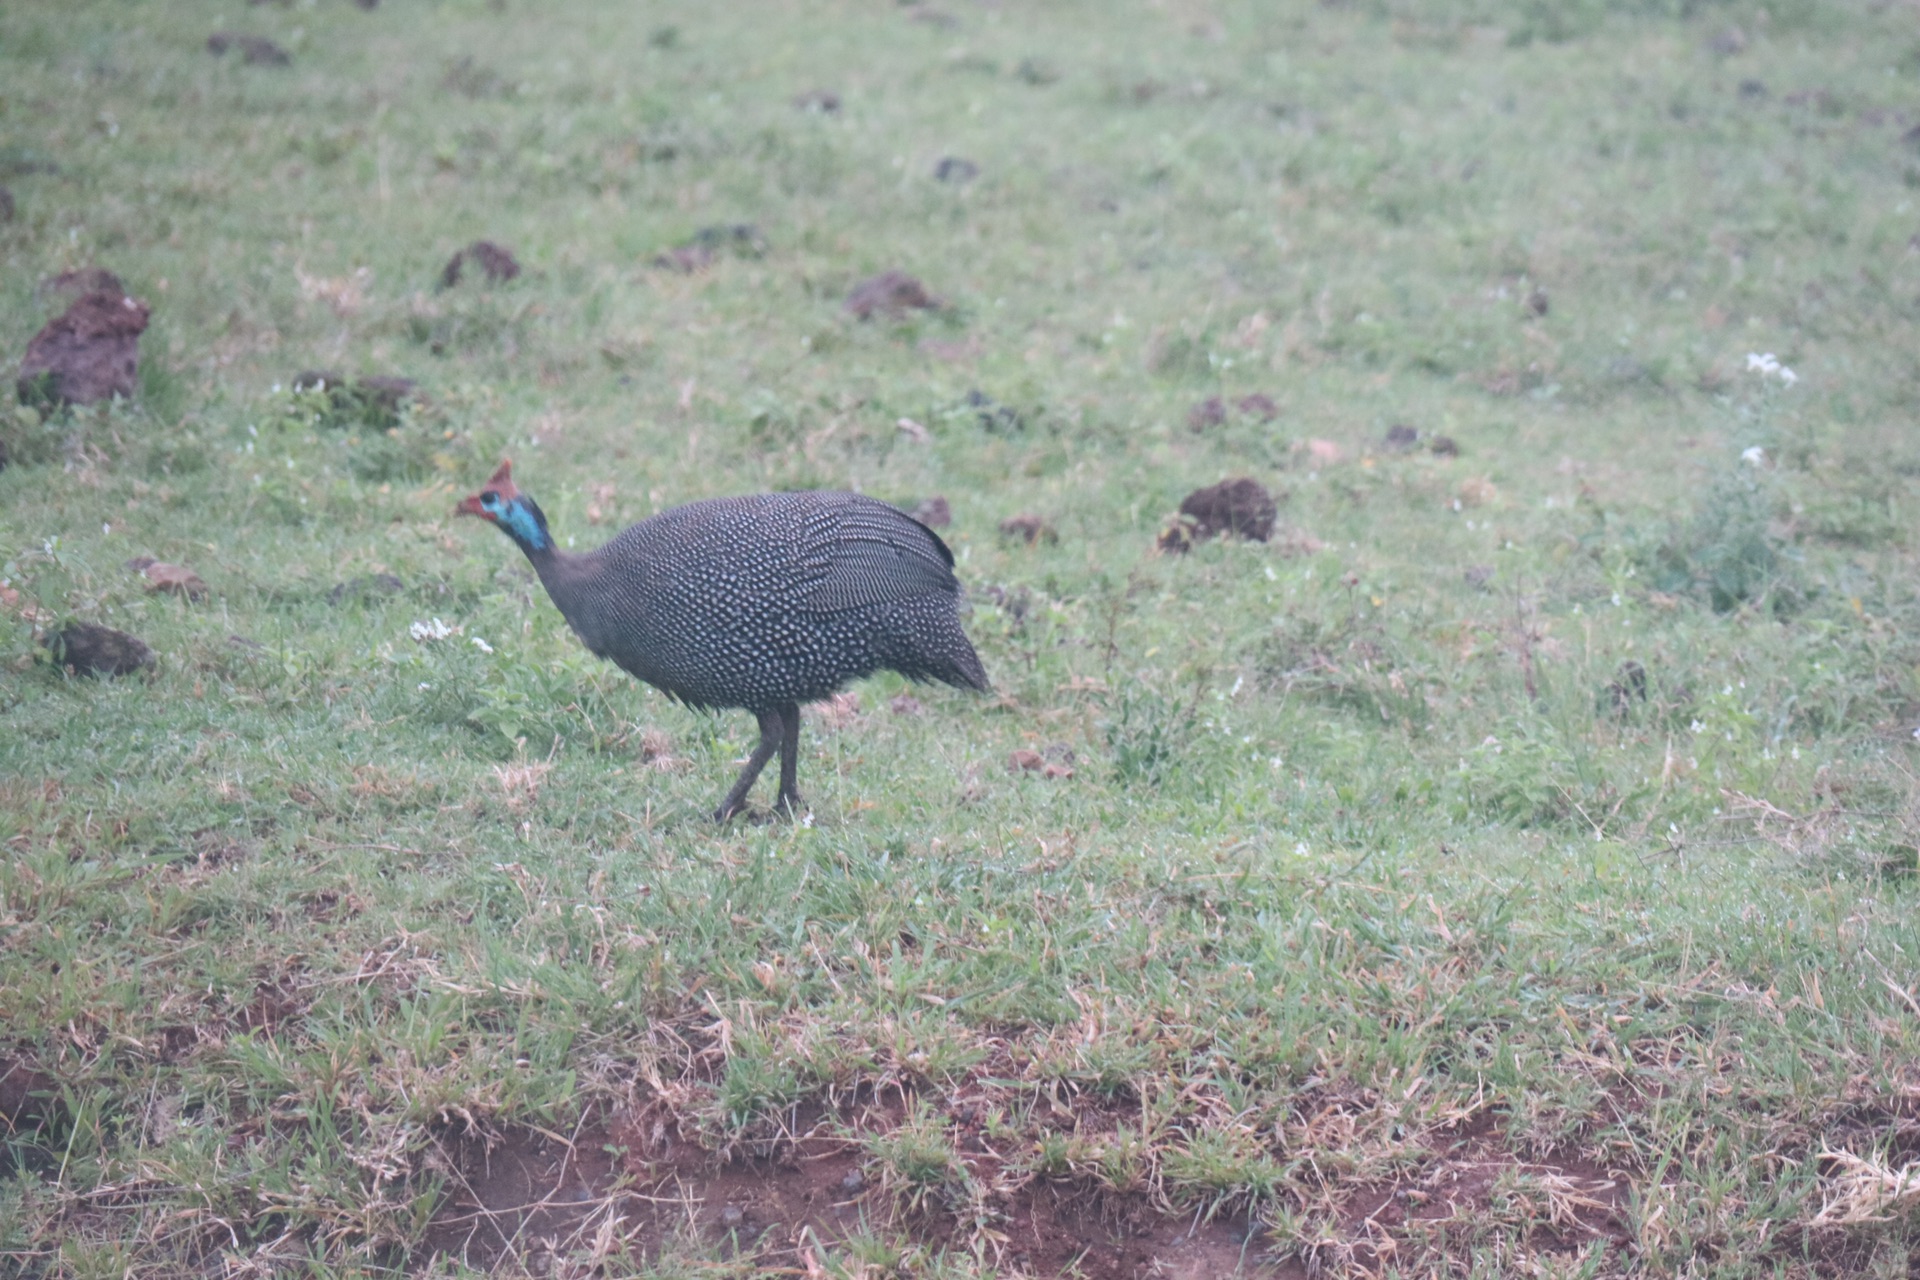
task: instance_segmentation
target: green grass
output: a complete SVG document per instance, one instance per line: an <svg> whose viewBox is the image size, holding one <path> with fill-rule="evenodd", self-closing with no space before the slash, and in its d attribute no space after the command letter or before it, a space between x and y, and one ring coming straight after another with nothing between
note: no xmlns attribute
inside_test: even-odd
<svg viewBox="0 0 1920 1280"><path fill-rule="evenodd" d="M1002 1275L1007 1199L1040 1191L1258 1226L1250 1258L1416 1275L1906 1275L1920 1245L1916 1201L1870 1190L1916 1158L1920 662L1916 442L1920 44L1900 9L1802 3L958 4L944 17L897 5L126 5L0 9L0 174L19 210L0 230L0 349L16 354L59 305L36 287L61 269L106 265L153 307L136 402L50 414L0 407L0 574L20 598L0 615L0 1065L34 1086L1 1127L0 1269L30 1277L423 1271L455 1135L582 1132L650 1108L731 1159L779 1150L803 1115L846 1139L868 1168L860 1229L814 1255L833 1275ZM505 540L449 513L502 456L577 546L687 499L773 487L850 486L902 504L941 493L994 699L867 681L850 724L809 717L801 779L812 823L713 827L706 815L753 738L748 716L695 716L584 653ZM784 1239L745 1249L635 1232L560 1246L617 1274L755 1274L800 1266ZM1153 551L1185 492L1247 473L1281 498L1275 541ZM151 679L68 679L35 638L67 617L130 629L161 654ZM416 377L425 393L397 422L291 383L307 368ZM853 282L897 266L951 304L922 318L855 323L840 307ZM1383 1190L1430 1187L1471 1159L1503 1168L1444 1215L1362 1221ZM688 276L652 264L704 226L749 222L764 236ZM515 250L519 280L436 287L446 257L480 236ZM212 588L204 603L151 595L123 562L142 554L191 565ZM250 66L202 47L225 27L279 40L291 67ZM1195 404L1259 393L1280 412L1189 431ZM1008 769L1020 749L1072 751L1071 778ZM1571 1209L1562 1184L1612 1178L1611 1211ZM995 531L1020 512L1059 531L1031 546ZM1747 370L1748 352L1777 352L1797 384ZM946 154L981 166L970 184L934 180ZM438 617L461 634L416 643L409 625Z"/></svg>

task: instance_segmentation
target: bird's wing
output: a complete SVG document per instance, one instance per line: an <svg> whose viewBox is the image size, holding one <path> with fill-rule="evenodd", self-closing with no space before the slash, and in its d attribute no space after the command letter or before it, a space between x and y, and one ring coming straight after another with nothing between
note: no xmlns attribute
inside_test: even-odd
<svg viewBox="0 0 1920 1280"><path fill-rule="evenodd" d="M801 537L804 585L798 597L803 608L813 612L834 613L938 594L956 595L959 587L952 571L953 554L937 535L901 511L872 499L848 495L839 501L818 505L804 514Z"/></svg>

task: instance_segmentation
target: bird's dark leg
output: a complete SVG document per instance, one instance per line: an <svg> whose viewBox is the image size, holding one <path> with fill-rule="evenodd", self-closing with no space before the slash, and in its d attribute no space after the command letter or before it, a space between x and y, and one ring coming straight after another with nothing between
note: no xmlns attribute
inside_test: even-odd
<svg viewBox="0 0 1920 1280"><path fill-rule="evenodd" d="M780 747L784 728L783 707L756 712L760 733L760 739L731 789L714 815L715 821L724 823L742 810L747 796L765 765Z"/></svg>
<svg viewBox="0 0 1920 1280"><path fill-rule="evenodd" d="M778 709L783 722L783 733L780 747L781 763L780 785L776 806L790 814L804 812L805 805L797 790L797 766L798 742L801 723L800 707L789 702Z"/></svg>

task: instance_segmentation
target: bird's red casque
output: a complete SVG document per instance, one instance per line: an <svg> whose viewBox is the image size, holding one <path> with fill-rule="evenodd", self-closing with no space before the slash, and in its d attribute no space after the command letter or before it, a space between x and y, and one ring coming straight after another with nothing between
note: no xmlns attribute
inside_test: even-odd
<svg viewBox="0 0 1920 1280"><path fill-rule="evenodd" d="M481 491L462 500L455 509L454 515L470 515L490 520L495 518L482 506L481 497L488 492L496 493L501 500L508 503L520 495L512 480L510 460L504 460Z"/></svg>

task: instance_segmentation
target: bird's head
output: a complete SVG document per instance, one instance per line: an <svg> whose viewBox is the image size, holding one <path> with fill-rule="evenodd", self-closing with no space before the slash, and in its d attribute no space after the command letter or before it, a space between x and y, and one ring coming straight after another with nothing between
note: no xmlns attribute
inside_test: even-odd
<svg viewBox="0 0 1920 1280"><path fill-rule="evenodd" d="M475 516L492 522L529 552L546 550L552 545L545 518L536 503L517 489L512 480L510 461L504 460L480 492L465 498L456 506L454 514Z"/></svg>

